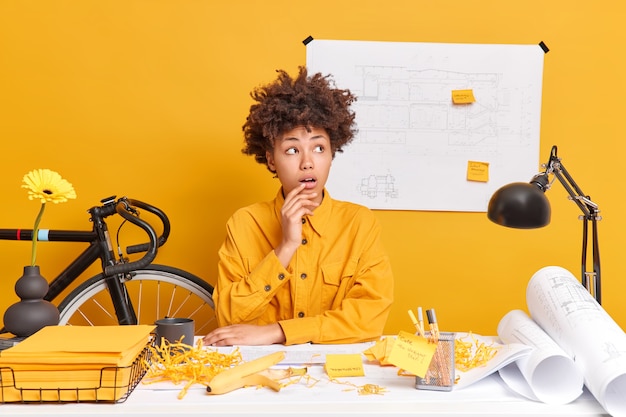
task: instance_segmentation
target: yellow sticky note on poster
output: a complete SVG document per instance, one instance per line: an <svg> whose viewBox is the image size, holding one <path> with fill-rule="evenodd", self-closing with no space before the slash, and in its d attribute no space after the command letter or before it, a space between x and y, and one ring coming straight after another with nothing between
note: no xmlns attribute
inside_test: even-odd
<svg viewBox="0 0 626 417"><path fill-rule="evenodd" d="M468 161L467 170L467 180L469 181L488 182L489 178L489 163L485 162L473 161Z"/></svg>
<svg viewBox="0 0 626 417"><path fill-rule="evenodd" d="M452 90L452 100L454 104L467 104L475 102L475 99L473 94L473 90L469 89L462 90Z"/></svg>
<svg viewBox="0 0 626 417"><path fill-rule="evenodd" d="M407 332L401 331L393 345L388 361L398 367L420 377L424 377L427 371L433 356L436 350L437 345L433 343L429 343L427 339Z"/></svg>
<svg viewBox="0 0 626 417"><path fill-rule="evenodd" d="M327 354L326 357L325 368L326 372L330 378L359 376L364 376L364 371L362 357L360 354Z"/></svg>

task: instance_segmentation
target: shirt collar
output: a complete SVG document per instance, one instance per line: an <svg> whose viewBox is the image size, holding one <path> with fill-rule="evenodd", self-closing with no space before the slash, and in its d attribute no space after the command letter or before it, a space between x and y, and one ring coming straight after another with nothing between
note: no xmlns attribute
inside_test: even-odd
<svg viewBox="0 0 626 417"><path fill-rule="evenodd" d="M314 231L319 235L323 235L328 227L332 211L333 201L327 189L323 189L324 197L322 202L314 211L312 216L306 216ZM284 203L284 199L282 187L278 191L275 200L275 213L280 222L281 216L280 212Z"/></svg>

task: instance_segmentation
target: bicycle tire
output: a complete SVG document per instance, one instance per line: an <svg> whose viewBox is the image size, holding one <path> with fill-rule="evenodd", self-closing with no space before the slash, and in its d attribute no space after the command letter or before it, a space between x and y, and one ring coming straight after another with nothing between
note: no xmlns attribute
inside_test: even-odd
<svg viewBox="0 0 626 417"><path fill-rule="evenodd" d="M193 318L195 325L195 334L203 335L217 327L212 296L213 288L209 283L186 271L176 268L163 265L152 264L144 268L131 272L132 278L124 282L136 312L138 324L153 324L157 319L166 317ZM60 325L117 325L118 323L103 274L99 274L83 282L64 298L59 305Z"/></svg>

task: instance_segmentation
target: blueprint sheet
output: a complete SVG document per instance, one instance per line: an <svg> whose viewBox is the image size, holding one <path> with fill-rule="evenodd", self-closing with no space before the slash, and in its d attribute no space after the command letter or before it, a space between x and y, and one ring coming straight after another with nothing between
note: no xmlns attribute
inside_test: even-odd
<svg viewBox="0 0 626 417"><path fill-rule="evenodd" d="M350 89L358 98L354 105L358 131L355 140L336 155L327 187L334 198L356 202L375 209L484 212L494 191L505 183L530 180L540 169L539 141L544 50L538 45L461 44L320 40L316 39L307 44L307 66L310 73L319 72L332 75L337 87ZM452 93L461 90L471 90L476 101L465 104L453 104ZM468 175L477 165L482 171L479 176Z"/></svg>

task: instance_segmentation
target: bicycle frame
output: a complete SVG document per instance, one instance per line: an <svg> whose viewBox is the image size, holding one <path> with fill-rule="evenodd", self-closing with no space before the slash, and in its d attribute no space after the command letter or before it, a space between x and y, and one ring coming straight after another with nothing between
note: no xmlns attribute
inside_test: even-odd
<svg viewBox="0 0 626 417"><path fill-rule="evenodd" d="M103 205L88 209L93 227L91 231L57 230L48 230L40 229L37 238L41 241L72 242L82 242L89 243L88 247L81 253L56 277L49 284L49 289L44 299L51 302L64 290L77 279L95 262L100 258L103 273L111 296L119 324L137 324L137 318L131 301L127 294L123 281L126 275L132 271L146 266L152 262L156 256L157 247L163 245L166 241L170 231L169 221L165 213L151 205L124 197L116 200L114 196L101 200ZM148 235L150 242L126 247L127 254L146 252L138 261L126 262L116 259L105 218L117 213L127 220L143 229ZM0 229L0 240L32 240L33 229ZM138 211L135 207L142 208L151 213L157 215L163 224L163 234L157 238L154 228L138 217Z"/></svg>

